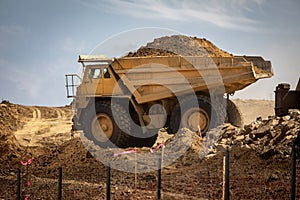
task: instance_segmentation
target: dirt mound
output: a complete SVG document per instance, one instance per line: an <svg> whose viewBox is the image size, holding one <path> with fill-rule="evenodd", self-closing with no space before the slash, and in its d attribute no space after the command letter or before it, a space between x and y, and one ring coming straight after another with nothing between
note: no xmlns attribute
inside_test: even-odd
<svg viewBox="0 0 300 200"><path fill-rule="evenodd" d="M175 35L171 36L166 36L154 39L154 41L149 43L144 47L139 48L136 52L129 52L127 56L128 57L151 56L167 56L171 55L194 56L198 56L221 57L231 57L232 55L220 49L211 42L204 38L190 37L182 35Z"/></svg>
<svg viewBox="0 0 300 200"><path fill-rule="evenodd" d="M234 145L243 146L255 150L261 157L265 158L269 158L277 154L284 156L288 156L291 154L291 150L292 146L298 135L298 132L300 128L300 112L295 110L288 115L283 117L278 117L270 116L266 119L262 119L260 116L257 120L247 125L245 125L244 129L239 129L229 124L225 125L221 128L221 131L217 133L219 136L217 148L222 149L226 146L230 146Z"/></svg>
<svg viewBox="0 0 300 200"><path fill-rule="evenodd" d="M85 180L86 178L87 174L82 172L82 170L87 170L90 172L87 176L91 176L92 170L89 170L89 166L92 168L98 168L99 165L103 170L104 168L101 163L92 158L83 144L79 137L75 137L54 148L48 149L48 151L38 156L34 159L32 167L35 168L35 175L42 177L51 177L55 178L57 175L57 170L60 166L63 167L65 174L65 178L69 179L80 180Z"/></svg>
<svg viewBox="0 0 300 200"><path fill-rule="evenodd" d="M70 129L72 112L69 106L57 108L36 106L24 106L11 103L7 101L3 101L0 105L0 161L1 169L8 169L14 166L15 167L19 166L21 161L27 160L31 157L35 158L41 155L48 153L51 148L63 143L70 138Z"/></svg>
<svg viewBox="0 0 300 200"><path fill-rule="evenodd" d="M142 148L128 148L124 149L106 148L102 148L89 141L83 136L74 138L55 148L50 149L43 154L35 158L33 166L36 168L36 173L40 176L47 171L47 175L56 176L58 167L61 166L70 174L76 174L77 178L82 180L86 174L77 174L76 170L82 170L79 168L92 168L104 170L104 166L103 164L112 166L112 168L127 172L132 172L143 173L157 170L158 158L162 158L165 167L171 164L173 167L178 168L181 166L190 166L199 162L199 150L204 146L203 139L188 129L182 129L179 133L159 144L151 148L144 147ZM121 152L129 152L128 154L124 154ZM136 166L139 169L135 169Z"/></svg>
<svg viewBox="0 0 300 200"><path fill-rule="evenodd" d="M19 129L24 125L23 119L29 116L31 116L31 112L29 108L28 107L12 104L11 103L7 101L3 101L0 105L0 129L1 133L0 134L0 163L3 165L9 165L13 164L17 162L16 158L20 157L22 148L17 141L14 135L14 132Z"/></svg>

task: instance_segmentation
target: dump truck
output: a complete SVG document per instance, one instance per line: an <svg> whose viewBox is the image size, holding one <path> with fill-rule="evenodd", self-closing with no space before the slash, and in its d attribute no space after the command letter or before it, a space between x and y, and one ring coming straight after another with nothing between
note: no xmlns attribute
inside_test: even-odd
<svg viewBox="0 0 300 200"><path fill-rule="evenodd" d="M156 141L158 130L162 129L171 134L176 134L181 128L185 127L202 135L211 129L225 122L229 122L237 126L242 126L242 118L237 108L229 98L229 96L255 82L259 79L272 77L273 73L271 63L258 56L239 56L223 57L189 56L174 55L164 56L108 58L94 55L80 55L78 61L83 67L83 75L71 74L66 75L67 97L74 98L73 103L75 110L73 121L73 130L82 130L87 138L91 140L96 144L105 147L152 146ZM74 81L80 79L79 84Z"/></svg>

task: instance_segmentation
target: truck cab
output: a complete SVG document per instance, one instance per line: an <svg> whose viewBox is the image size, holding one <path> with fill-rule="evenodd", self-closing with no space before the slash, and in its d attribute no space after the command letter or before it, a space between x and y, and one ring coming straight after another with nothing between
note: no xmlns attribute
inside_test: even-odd
<svg viewBox="0 0 300 200"><path fill-rule="evenodd" d="M106 58L102 56L92 56L80 55L78 61L82 64L83 68L83 73L82 78L76 74L70 74L66 75L67 98L74 97L78 98L83 97L105 97L103 96L111 97L113 92L113 95L122 95L123 93L119 87L117 83L118 81L112 69L111 63L115 60L111 58Z"/></svg>
<svg viewBox="0 0 300 200"><path fill-rule="evenodd" d="M109 68L109 65L105 64L98 64L96 65L90 65L86 66L86 69L83 77L83 81L81 85L78 87L77 91L77 95L86 95L91 96L95 95L100 96L110 95L112 90L113 90L115 82L116 82L115 78L111 75L112 73Z"/></svg>

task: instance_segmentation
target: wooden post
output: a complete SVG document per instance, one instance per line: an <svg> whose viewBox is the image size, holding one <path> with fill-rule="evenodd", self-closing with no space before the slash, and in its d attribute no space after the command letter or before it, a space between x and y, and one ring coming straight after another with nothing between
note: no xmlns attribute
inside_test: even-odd
<svg viewBox="0 0 300 200"><path fill-rule="evenodd" d="M159 158L158 161L158 172L157 187L157 199L160 200L161 198L161 158Z"/></svg>
<svg viewBox="0 0 300 200"><path fill-rule="evenodd" d="M223 159L223 200L229 200L230 185L229 184L229 151L227 147L224 158Z"/></svg>
<svg viewBox="0 0 300 200"><path fill-rule="evenodd" d="M291 200L295 200L296 188L296 148L294 143L292 147L291 158L291 189L290 198Z"/></svg>
<svg viewBox="0 0 300 200"><path fill-rule="evenodd" d="M107 182L106 183L106 199L109 200L110 200L111 185L110 176L111 176L110 173L111 167L110 169L110 165L109 163L106 167Z"/></svg>
<svg viewBox="0 0 300 200"><path fill-rule="evenodd" d="M62 167L59 167L59 171L58 184L58 200L61 200L62 198Z"/></svg>
<svg viewBox="0 0 300 200"><path fill-rule="evenodd" d="M137 152L133 153L135 154L135 191L137 188Z"/></svg>
<svg viewBox="0 0 300 200"><path fill-rule="evenodd" d="M17 200L21 200L21 172L20 168L17 168Z"/></svg>

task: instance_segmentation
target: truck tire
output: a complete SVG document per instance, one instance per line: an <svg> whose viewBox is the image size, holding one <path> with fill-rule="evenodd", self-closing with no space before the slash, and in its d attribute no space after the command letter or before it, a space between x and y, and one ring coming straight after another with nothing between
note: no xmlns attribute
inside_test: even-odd
<svg viewBox="0 0 300 200"><path fill-rule="evenodd" d="M242 114L240 110L236 105L236 104L229 99L227 101L227 106L226 110L227 114L227 122L228 122L237 127L238 127L242 128L244 124Z"/></svg>
<svg viewBox="0 0 300 200"><path fill-rule="evenodd" d="M167 129L168 133L174 134L178 132L181 128L185 127L195 132L198 132L198 125L200 125L201 131L202 136L204 136L208 130L214 128L222 123L222 119L224 119L225 113L225 109L220 108L216 105L212 106L210 102L211 102L209 97L202 95L197 95L197 98L199 106L200 107L193 105L190 103L194 97L190 96L186 97L177 104L174 108L171 114L170 119L169 126ZM218 102L214 104L219 104Z"/></svg>
<svg viewBox="0 0 300 200"><path fill-rule="evenodd" d="M95 108L91 107L88 112L86 118L86 124L84 130L85 136L96 144L102 147L118 147L122 148L124 147L128 147L130 136L126 133L130 133L130 124L129 117L127 114L125 109L119 104L108 101L99 101L95 103ZM113 116L112 111L113 110L119 115Z"/></svg>

